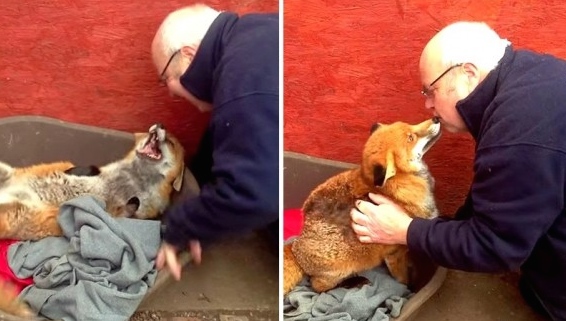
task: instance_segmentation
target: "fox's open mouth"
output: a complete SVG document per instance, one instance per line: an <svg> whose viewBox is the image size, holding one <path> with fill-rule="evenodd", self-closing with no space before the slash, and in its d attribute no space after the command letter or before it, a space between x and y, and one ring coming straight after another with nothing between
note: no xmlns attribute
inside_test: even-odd
<svg viewBox="0 0 566 321"><path fill-rule="evenodd" d="M152 160L160 160L163 155L161 148L161 143L166 140L166 132L163 126L159 124L154 124L150 129L147 137L145 141L138 147L137 151L138 155L143 156Z"/></svg>
<svg viewBox="0 0 566 321"><path fill-rule="evenodd" d="M162 154L161 150L159 146L160 144L157 131L153 132L151 132L145 142L142 146L141 149L138 150L138 154L145 156L151 159L157 160L161 159L162 155Z"/></svg>

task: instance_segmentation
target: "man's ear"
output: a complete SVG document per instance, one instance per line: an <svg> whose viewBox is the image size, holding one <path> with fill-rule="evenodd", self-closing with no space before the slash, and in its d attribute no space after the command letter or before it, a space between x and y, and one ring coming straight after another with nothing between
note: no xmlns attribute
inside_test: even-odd
<svg viewBox="0 0 566 321"><path fill-rule="evenodd" d="M481 77L480 71L474 64L470 63L466 63L463 65L463 69L466 74L468 81L468 86L470 90L471 91L477 87L480 81Z"/></svg>
<svg viewBox="0 0 566 321"><path fill-rule="evenodd" d="M385 166L378 164L375 165L373 170L374 180L374 186L383 187L387 180L394 176L396 173L396 169L394 160L394 156L392 151L388 151L386 158L386 162Z"/></svg>
<svg viewBox="0 0 566 321"><path fill-rule="evenodd" d="M181 48L181 54L187 59L189 59L189 61L192 61L196 53L198 46L194 45L186 45Z"/></svg>

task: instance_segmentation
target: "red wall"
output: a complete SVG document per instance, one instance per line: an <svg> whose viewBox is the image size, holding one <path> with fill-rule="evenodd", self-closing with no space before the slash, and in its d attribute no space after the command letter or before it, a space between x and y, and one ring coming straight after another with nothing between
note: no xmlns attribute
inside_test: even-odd
<svg viewBox="0 0 566 321"><path fill-rule="evenodd" d="M42 115L80 123L127 131L145 131L153 122L161 122L182 140L189 154L193 152L208 118L184 101L176 101L170 97L165 87L158 86L158 77L151 61L150 46L153 35L164 17L171 11L194 2L171 0L80 0L76 1L60 0L39 1L21 0L2 0L0 7L0 117L19 115ZM231 10L241 13L253 11L278 11L278 0L219 0L202 2L221 10Z"/></svg>
<svg viewBox="0 0 566 321"><path fill-rule="evenodd" d="M566 57L566 2L537 0L515 1L489 0L410 0L382 1L368 0L350 1L328 0L285 0L284 27L285 80L284 87L284 146L286 150L348 162L359 162L363 144L369 132L369 125L375 121L390 122L398 120L417 122L430 117L419 91L421 87L418 72L418 61L422 48L434 33L447 24L456 20L483 20L489 23L503 36L511 40L515 46L540 50ZM465 197L471 177L474 142L467 136L446 133L426 158L437 181L437 193L442 211L450 215Z"/></svg>

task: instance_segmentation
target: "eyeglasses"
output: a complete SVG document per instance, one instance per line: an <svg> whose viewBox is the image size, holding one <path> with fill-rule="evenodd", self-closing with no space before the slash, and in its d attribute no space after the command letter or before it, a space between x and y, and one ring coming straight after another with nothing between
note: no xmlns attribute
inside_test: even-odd
<svg viewBox="0 0 566 321"><path fill-rule="evenodd" d="M441 74L433 81L432 81L428 87L423 87L422 91L420 92L426 97L430 97L431 93L433 92L434 88L432 88L435 83L437 82L450 71L455 68L463 65L463 63L458 63L460 64L456 64L450 67Z"/></svg>
<svg viewBox="0 0 566 321"><path fill-rule="evenodd" d="M165 84L166 80L167 79L163 78L164 75L167 70L173 59L180 51L179 49L172 54L164 68L160 76L159 82L162 84Z"/></svg>

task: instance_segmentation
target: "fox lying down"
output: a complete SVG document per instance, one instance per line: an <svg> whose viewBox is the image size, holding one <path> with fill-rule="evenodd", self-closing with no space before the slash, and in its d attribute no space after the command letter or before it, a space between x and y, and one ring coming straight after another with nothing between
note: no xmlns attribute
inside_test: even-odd
<svg viewBox="0 0 566 321"><path fill-rule="evenodd" d="M100 167L92 166L76 166L69 162L60 162L35 165L16 169L0 161L0 239L37 240L50 236L61 236L62 232L57 221L60 206L65 202L81 195L91 195L105 201L106 211L116 217L133 217L141 219L155 219L168 207L173 191L180 191L184 172L184 149L177 139L168 133L162 125L154 124L147 133L134 133L135 143L133 149L126 154L124 158ZM32 316L32 312L10 292L10 284L0 284L0 310L19 316Z"/></svg>
<svg viewBox="0 0 566 321"><path fill-rule="evenodd" d="M372 132L365 145L360 166L333 176L313 190L303 205L304 223L301 234L292 242L284 245L284 295L292 290L305 275L310 277L312 288L318 292L325 292L336 287L353 275L385 263L393 277L405 284L409 282L407 247L399 245L367 244L359 242L351 226L350 213L357 199L368 200L368 192L377 193L385 195L404 208L409 215L427 218L431 218L438 215L433 192L433 180L422 158L440 137L440 125L437 119L431 119L415 125L399 122L388 124L375 124L372 128Z"/></svg>
<svg viewBox="0 0 566 321"><path fill-rule="evenodd" d="M85 172L85 167L77 167L69 162L59 162L47 164L41 164L23 168L14 168L4 163L0 163L0 239L35 240L50 236L60 236L61 232L57 219L60 205L73 198L83 195L92 195L101 199L106 203L107 211L114 216L126 216L144 219L157 217L168 205L173 189L180 190L184 166L184 150L178 141L166 132L162 126L156 124L151 127L148 133L135 133L135 147L122 159L98 168L89 166L90 172Z"/></svg>

